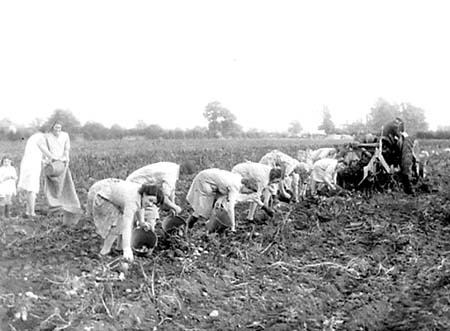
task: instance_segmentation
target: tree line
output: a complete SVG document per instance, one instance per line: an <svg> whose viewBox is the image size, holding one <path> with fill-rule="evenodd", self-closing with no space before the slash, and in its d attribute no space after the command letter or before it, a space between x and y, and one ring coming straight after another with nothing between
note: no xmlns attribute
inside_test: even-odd
<svg viewBox="0 0 450 331"><path fill-rule="evenodd" d="M5 126L0 128L0 139L17 140L26 138L39 129L48 130L55 121L60 119L64 124L64 130L68 132L75 137L81 137L88 140L125 139L123 138L143 137L149 139L190 139L213 138L256 138L301 136L303 131L300 120L293 120L285 132L268 132L255 129L244 131L237 121L237 117L228 109L222 105L217 100L207 104L203 112L204 117L209 125L205 127L198 126L190 129L166 129L156 124L148 124L141 120L131 129L124 128L116 124L108 128L99 122L88 121L83 126L70 110L55 110L47 120L36 119L27 127L11 130ZM317 128L327 134L340 134L359 135L367 133L379 134L382 126L398 116L402 118L405 123L406 131L411 135L424 139L450 139L450 127L433 132L429 131L424 110L408 103L392 104L380 98L374 105L364 119L348 123L340 127L336 127L333 121L331 113L327 106L323 106L322 117L322 122Z"/></svg>

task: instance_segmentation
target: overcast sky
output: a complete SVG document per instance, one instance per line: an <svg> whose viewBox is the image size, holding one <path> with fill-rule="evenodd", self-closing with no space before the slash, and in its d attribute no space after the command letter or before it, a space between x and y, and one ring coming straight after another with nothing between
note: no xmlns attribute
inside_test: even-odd
<svg viewBox="0 0 450 331"><path fill-rule="evenodd" d="M335 0L325 1L204 0L118 1L113 0L0 1L0 119L6 117L24 125L39 117L46 118L56 109L70 109L81 122L96 121L108 126L116 123L125 127L133 127L139 120L169 128L189 128L207 125L202 113L209 102L218 101L236 115L239 122L245 129L286 130L292 120L299 120L305 129L315 129L321 123L323 106L329 107L335 125L363 119L380 96L391 103L408 102L425 110L427 119L432 129L439 125L450 125L450 3L446 1L393 1Z"/></svg>

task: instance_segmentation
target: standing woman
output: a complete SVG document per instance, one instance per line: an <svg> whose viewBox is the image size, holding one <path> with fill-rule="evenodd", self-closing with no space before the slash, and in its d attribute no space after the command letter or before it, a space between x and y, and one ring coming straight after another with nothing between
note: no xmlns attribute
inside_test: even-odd
<svg viewBox="0 0 450 331"><path fill-rule="evenodd" d="M25 192L26 206L25 217L35 217L35 207L36 197L40 188L40 178L42 167L43 157L44 157L50 160L56 157L49 151L45 142L45 136L43 132L39 131L29 137L26 143L24 153L20 165L18 185L18 189Z"/></svg>
<svg viewBox="0 0 450 331"><path fill-rule="evenodd" d="M44 191L51 211L63 211L63 225L77 224L82 211L80 204L74 185L69 167L70 139L68 133L62 131L62 123L59 121L55 121L50 130L45 136L46 143L49 150L55 157L53 159L44 161L48 165L53 165L54 173L45 173L44 180Z"/></svg>

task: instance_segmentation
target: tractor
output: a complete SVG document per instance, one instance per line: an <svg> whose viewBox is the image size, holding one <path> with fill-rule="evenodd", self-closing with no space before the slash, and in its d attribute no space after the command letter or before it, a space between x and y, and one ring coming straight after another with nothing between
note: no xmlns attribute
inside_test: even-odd
<svg viewBox="0 0 450 331"><path fill-rule="evenodd" d="M417 142L412 139L406 133L402 133L398 139L392 139L384 136L374 137L373 142L353 142L345 146L342 153L343 157L354 161L346 162L347 166L338 172L337 177L337 184L346 189L378 190L381 191L398 186L402 186L405 193L410 194L414 193L415 188L424 172L423 165L417 158L414 150L417 146Z"/></svg>

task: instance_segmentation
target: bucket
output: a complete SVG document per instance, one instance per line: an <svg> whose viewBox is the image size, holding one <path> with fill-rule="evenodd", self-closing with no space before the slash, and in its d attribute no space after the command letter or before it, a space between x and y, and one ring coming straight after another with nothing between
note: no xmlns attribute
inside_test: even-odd
<svg viewBox="0 0 450 331"><path fill-rule="evenodd" d="M131 244L133 251L136 255L145 256L149 255L153 250L156 246L158 241L156 234L151 230L146 230L139 227L134 229L132 233Z"/></svg>
<svg viewBox="0 0 450 331"><path fill-rule="evenodd" d="M161 225L164 232L167 233L171 232L173 230L177 229L182 226L186 226L186 222L182 217L174 215L170 215L172 216L168 216L163 219Z"/></svg>
<svg viewBox="0 0 450 331"><path fill-rule="evenodd" d="M64 172L65 168L65 163L61 161L55 161L50 163L45 166L44 171L45 175L49 177L57 177L61 175Z"/></svg>
<svg viewBox="0 0 450 331"><path fill-rule="evenodd" d="M206 223L206 227L209 233L210 232L219 232L224 230L227 228L231 227L232 224L231 219L229 215L225 210L221 209L214 209L209 219Z"/></svg>

